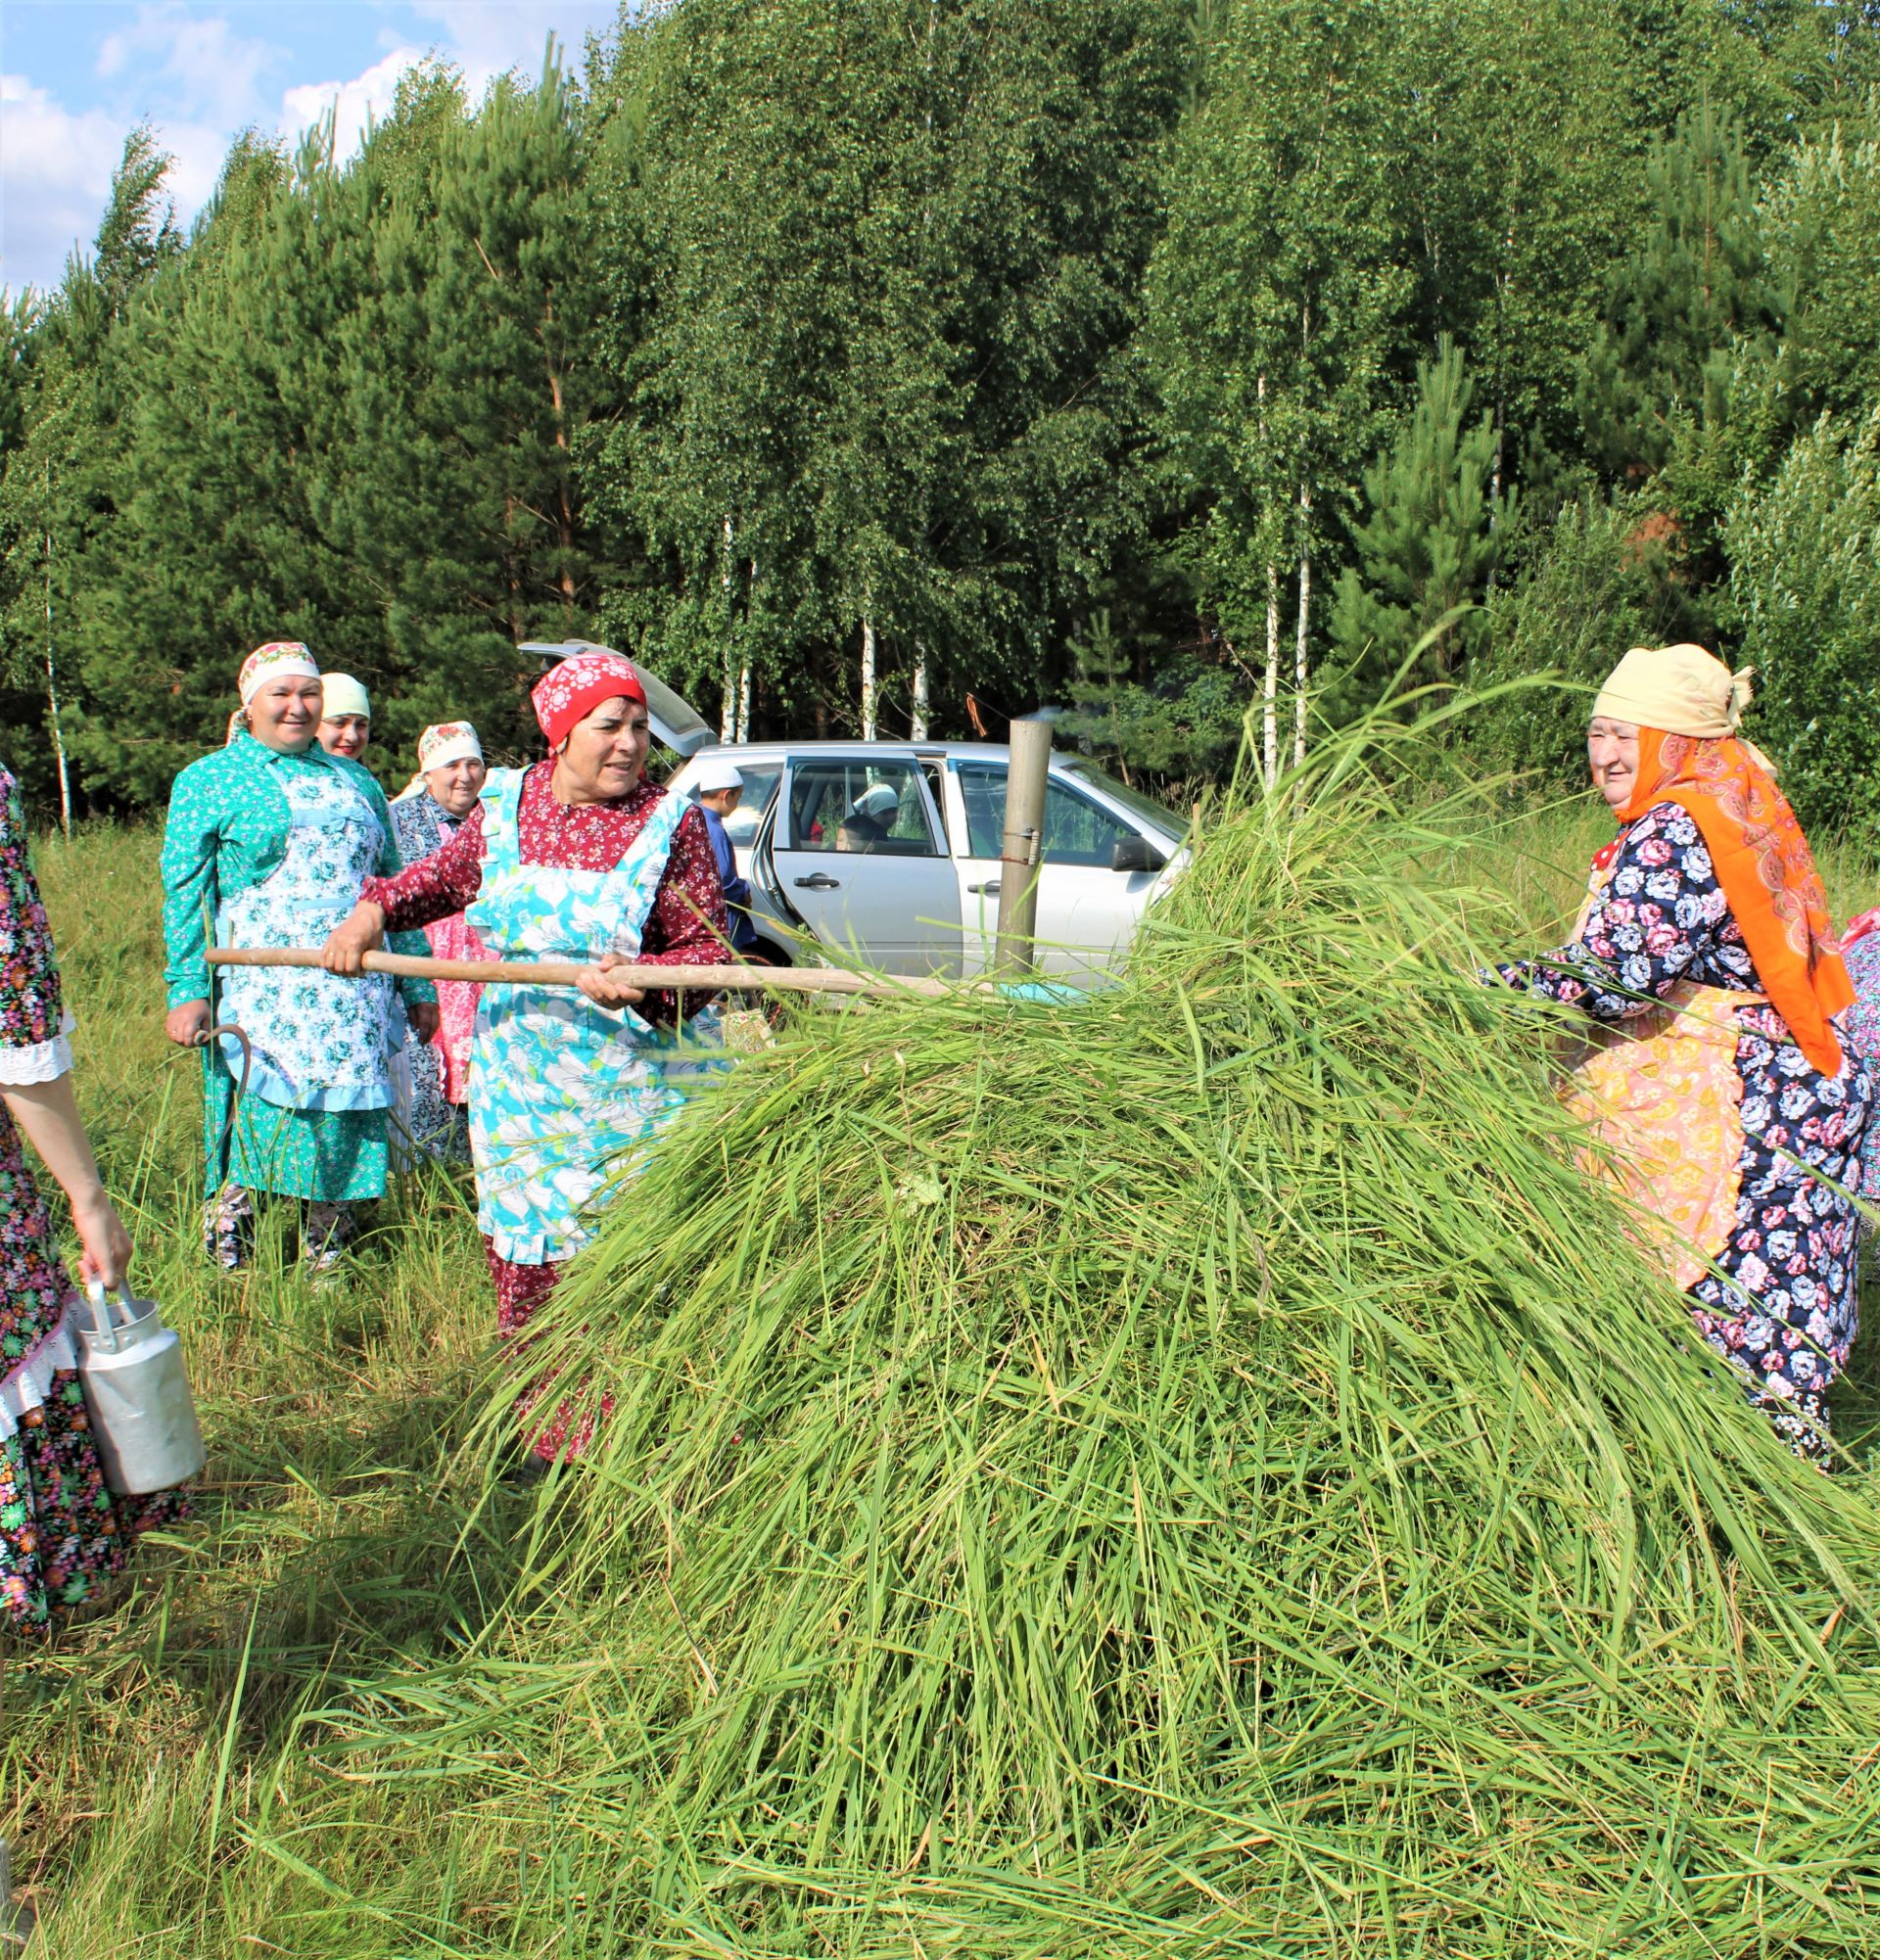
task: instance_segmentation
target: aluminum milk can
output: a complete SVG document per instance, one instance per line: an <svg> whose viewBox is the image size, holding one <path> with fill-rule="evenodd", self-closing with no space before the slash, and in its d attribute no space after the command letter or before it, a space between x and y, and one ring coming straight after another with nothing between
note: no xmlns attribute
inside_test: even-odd
<svg viewBox="0 0 1880 1960"><path fill-rule="evenodd" d="M122 1495L141 1495L168 1489L198 1474L206 1464L206 1454L177 1333L164 1326L157 1303L136 1299L120 1286L115 1308L100 1283L87 1285L93 1327L79 1327L79 1373L93 1438L109 1489Z"/></svg>

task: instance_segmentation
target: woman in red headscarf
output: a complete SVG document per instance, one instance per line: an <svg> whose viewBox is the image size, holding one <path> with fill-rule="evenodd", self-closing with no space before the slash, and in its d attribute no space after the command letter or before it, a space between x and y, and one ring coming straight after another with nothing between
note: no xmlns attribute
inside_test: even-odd
<svg viewBox="0 0 1880 1960"><path fill-rule="evenodd" d="M1596 698L1587 740L1593 778L1622 829L1598 855L1574 941L1547 961L1504 970L1512 985L1579 1007L1597 1026L1575 1070L1574 1096L1649 1225L1651 1247L1688 1294L1697 1330L1733 1364L1798 1454L1826 1460L1828 1383L1845 1365L1856 1331L1856 1260L1860 1145L1874 1093L1864 1064L1842 1049L1836 1022L1855 999L1809 845L1764 758L1735 731L1750 686L1705 650L1690 645L1629 652Z"/></svg>
<svg viewBox="0 0 1880 1960"><path fill-rule="evenodd" d="M649 719L635 670L620 655L595 650L567 658L538 682L533 701L551 758L525 770L492 770L475 807L439 852L394 876L367 880L355 910L327 943L327 966L351 974L384 934L464 912L493 958L586 960L581 992L510 985L486 986L478 1006L469 1089L480 1227L497 1291L499 1331L513 1338L551 1292L562 1267L593 1235L593 1205L681 1102L698 1064L677 1044L678 997L621 987L609 973L620 963L716 963L728 957L727 915L710 838L700 810L646 780ZM576 1452L586 1439L562 1410L530 1439L540 1463ZM695 1016L709 1001L689 994L684 1004Z"/></svg>

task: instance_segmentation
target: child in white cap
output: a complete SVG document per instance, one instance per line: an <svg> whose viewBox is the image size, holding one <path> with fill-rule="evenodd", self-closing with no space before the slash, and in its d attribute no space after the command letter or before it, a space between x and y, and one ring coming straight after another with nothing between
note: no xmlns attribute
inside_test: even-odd
<svg viewBox="0 0 1880 1960"><path fill-rule="evenodd" d="M737 808L743 795L743 778L738 769L726 758L708 758L702 765L691 789L703 813L727 905L733 951L744 954L756 945L757 936L750 912L753 897L750 885L738 872L734 850L726 828L726 821Z"/></svg>

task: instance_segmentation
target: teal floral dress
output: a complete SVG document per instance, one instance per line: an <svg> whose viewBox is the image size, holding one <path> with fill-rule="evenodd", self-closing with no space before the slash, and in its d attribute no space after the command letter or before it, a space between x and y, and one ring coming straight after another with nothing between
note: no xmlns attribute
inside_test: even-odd
<svg viewBox="0 0 1880 1960"><path fill-rule="evenodd" d="M387 1088L382 1079L393 1031L387 986L307 973L257 982L254 969L221 969L241 977L214 984L204 954L211 941L318 945L353 901L365 873L395 873L400 862L385 795L368 770L314 747L301 754L280 754L240 729L230 744L183 770L173 787L163 851L167 1005L210 999L219 1019L266 1015L273 1041L258 1047L254 1073L225 1144L229 1100L242 1061L233 1042L204 1052L206 1187L212 1194L228 1186L337 1205L379 1196L387 1182ZM339 990L364 987L387 995L375 1017L354 1012ZM436 1000L431 982L412 980L399 984L406 1003ZM392 950L421 955L428 951L421 932L394 935ZM376 826L376 840L362 850L367 822Z"/></svg>
<svg viewBox="0 0 1880 1960"><path fill-rule="evenodd" d="M123 1564L131 1540L142 1530L183 1516L181 1495L116 1501L108 1491L90 1435L76 1366L73 1290L61 1261L50 1216L4 1100L0 1100L0 1629L43 1634L65 1613L93 1602ZM72 1066L60 974L28 854L21 799L13 775L0 764L0 1090L53 1081Z"/></svg>

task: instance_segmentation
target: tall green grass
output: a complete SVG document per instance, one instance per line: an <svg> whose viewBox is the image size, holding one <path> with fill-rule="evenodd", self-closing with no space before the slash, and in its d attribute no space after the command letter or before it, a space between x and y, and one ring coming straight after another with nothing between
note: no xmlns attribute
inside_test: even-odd
<svg viewBox="0 0 1880 1960"><path fill-rule="evenodd" d="M671 1137L571 1285L541 1357L616 1399L596 1456L529 1504L491 1481L506 1416L480 1386L491 1311L462 1191L436 1182L386 1209L356 1290L330 1300L270 1262L239 1286L209 1279L192 1250L196 1095L161 1046L152 839L105 832L40 854L78 1013L86 1093L117 1189L134 1193L146 1276L190 1338L213 1456L197 1521L139 1560L135 1590L49 1652L0 1662L0 1825L44 1911L46 1954L1866 1954L1880 1876L1874 1517L1867 1477L1805 1471L1680 1341L1678 1302L1626 1252L1608 1202L1563 1167L1541 1062L1548 1021L1475 986L1474 964L1570 915L1598 818L1424 797L1408 811L1358 771L1221 822L1119 990L1081 1004L896 1006L817 1018L739 1069ZM1843 910L1862 902L1862 866L1829 864Z"/></svg>

